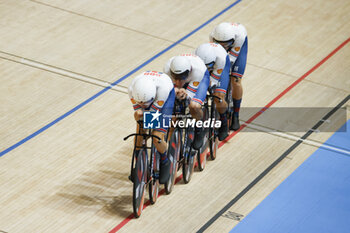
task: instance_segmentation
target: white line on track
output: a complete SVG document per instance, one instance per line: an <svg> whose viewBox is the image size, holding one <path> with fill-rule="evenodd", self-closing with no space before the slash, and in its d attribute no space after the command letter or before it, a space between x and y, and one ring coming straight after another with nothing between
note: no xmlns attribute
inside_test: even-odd
<svg viewBox="0 0 350 233"><path fill-rule="evenodd" d="M103 87L111 87L111 89L120 92L127 94L128 94L128 91L126 87L120 86L112 86L111 83L81 74L80 74L56 67L42 63L29 59L28 59L0 51L0 53L4 56L0 56L2 58L16 62L43 70L58 74L64 76L72 78L78 80L96 85Z"/></svg>

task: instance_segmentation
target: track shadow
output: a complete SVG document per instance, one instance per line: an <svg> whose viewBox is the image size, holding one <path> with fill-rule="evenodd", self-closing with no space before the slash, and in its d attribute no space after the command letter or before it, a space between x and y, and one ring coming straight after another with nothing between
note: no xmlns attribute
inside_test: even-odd
<svg viewBox="0 0 350 233"><path fill-rule="evenodd" d="M122 218L128 217L132 212L132 182L128 181L129 171L129 164L126 163L121 165L120 158L109 158L107 162L96 165L97 168L93 168L89 171L84 173L66 185L57 187L57 193L50 197L47 201L47 205L52 205L57 210L69 213L78 213L86 211L90 211L105 216L118 216ZM123 171L118 171L114 168L120 168L123 167Z"/></svg>
<svg viewBox="0 0 350 233"><path fill-rule="evenodd" d="M104 203L104 207L103 210L106 214L111 215L117 215L123 218L127 218L130 214L132 214L132 207L130 203L132 203L132 195L121 195L117 196L103 196L95 197Z"/></svg>

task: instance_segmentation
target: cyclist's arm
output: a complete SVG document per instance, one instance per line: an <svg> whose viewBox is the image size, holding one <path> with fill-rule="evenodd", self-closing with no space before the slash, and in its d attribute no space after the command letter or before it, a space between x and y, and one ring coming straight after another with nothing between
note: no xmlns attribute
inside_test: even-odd
<svg viewBox="0 0 350 233"><path fill-rule="evenodd" d="M201 81L191 81L187 87L186 90L187 95L188 99L192 99L195 95L197 92L200 82Z"/></svg>
<svg viewBox="0 0 350 233"><path fill-rule="evenodd" d="M196 93L192 99L190 100L196 102L202 105L204 100L207 93L208 87L209 87L210 77L209 72L206 71L202 76L200 81L196 88L197 88ZM195 85L197 84L195 83L194 83Z"/></svg>
<svg viewBox="0 0 350 233"><path fill-rule="evenodd" d="M231 64L234 64L236 60L239 55L241 48L243 45L245 38L245 36L238 36L238 37L235 42L233 46L229 52L228 53L230 58Z"/></svg>
<svg viewBox="0 0 350 233"><path fill-rule="evenodd" d="M225 60L224 60L220 57L218 57L215 63L214 68L210 75L211 86L215 86L214 85L218 86L218 82L220 81L222 73L224 69L225 65Z"/></svg>
<svg viewBox="0 0 350 233"><path fill-rule="evenodd" d="M168 93L159 93L162 91L158 92L155 100L151 106L151 110L153 111L157 111L161 112L162 109L169 95L169 91Z"/></svg>

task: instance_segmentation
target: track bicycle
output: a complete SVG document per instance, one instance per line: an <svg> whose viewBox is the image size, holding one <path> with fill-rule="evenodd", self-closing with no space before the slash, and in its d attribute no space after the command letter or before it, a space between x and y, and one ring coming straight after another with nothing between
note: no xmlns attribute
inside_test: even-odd
<svg viewBox="0 0 350 233"><path fill-rule="evenodd" d="M142 129L142 121L138 121L139 127L138 133L134 133L129 135L124 138L124 141L131 137L135 136L133 153L131 165L131 174L129 178L133 183L133 209L134 215L137 219L140 216L144 207L144 201L145 191L148 185L149 191L149 197L151 204L155 203L157 199L159 190L159 175L160 155L157 151L152 141L151 147L147 146L147 139L151 138L155 138L161 141L159 137L151 134L151 130L147 129ZM137 138L142 137L142 145L137 147ZM148 156L148 150L151 151L149 159Z"/></svg>

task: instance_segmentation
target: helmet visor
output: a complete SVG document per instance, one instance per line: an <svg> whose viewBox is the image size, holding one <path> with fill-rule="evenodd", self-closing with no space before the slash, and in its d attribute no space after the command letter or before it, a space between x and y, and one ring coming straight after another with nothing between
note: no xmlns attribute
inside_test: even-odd
<svg viewBox="0 0 350 233"><path fill-rule="evenodd" d="M234 42L234 39L233 39L226 41L219 41L214 38L213 39L214 42L219 44L225 48L226 49L227 49L233 46Z"/></svg>
<svg viewBox="0 0 350 233"><path fill-rule="evenodd" d="M170 70L171 75L173 79L178 80L183 80L187 79L189 74L189 70L186 71L182 73L178 74L177 74Z"/></svg>
<svg viewBox="0 0 350 233"><path fill-rule="evenodd" d="M207 68L209 72L213 71L215 62L214 61L207 64L206 65Z"/></svg>
<svg viewBox="0 0 350 233"><path fill-rule="evenodd" d="M135 100L137 104L138 104L143 108L147 108L153 103L154 99L153 97L151 100L147 101L137 101Z"/></svg>

